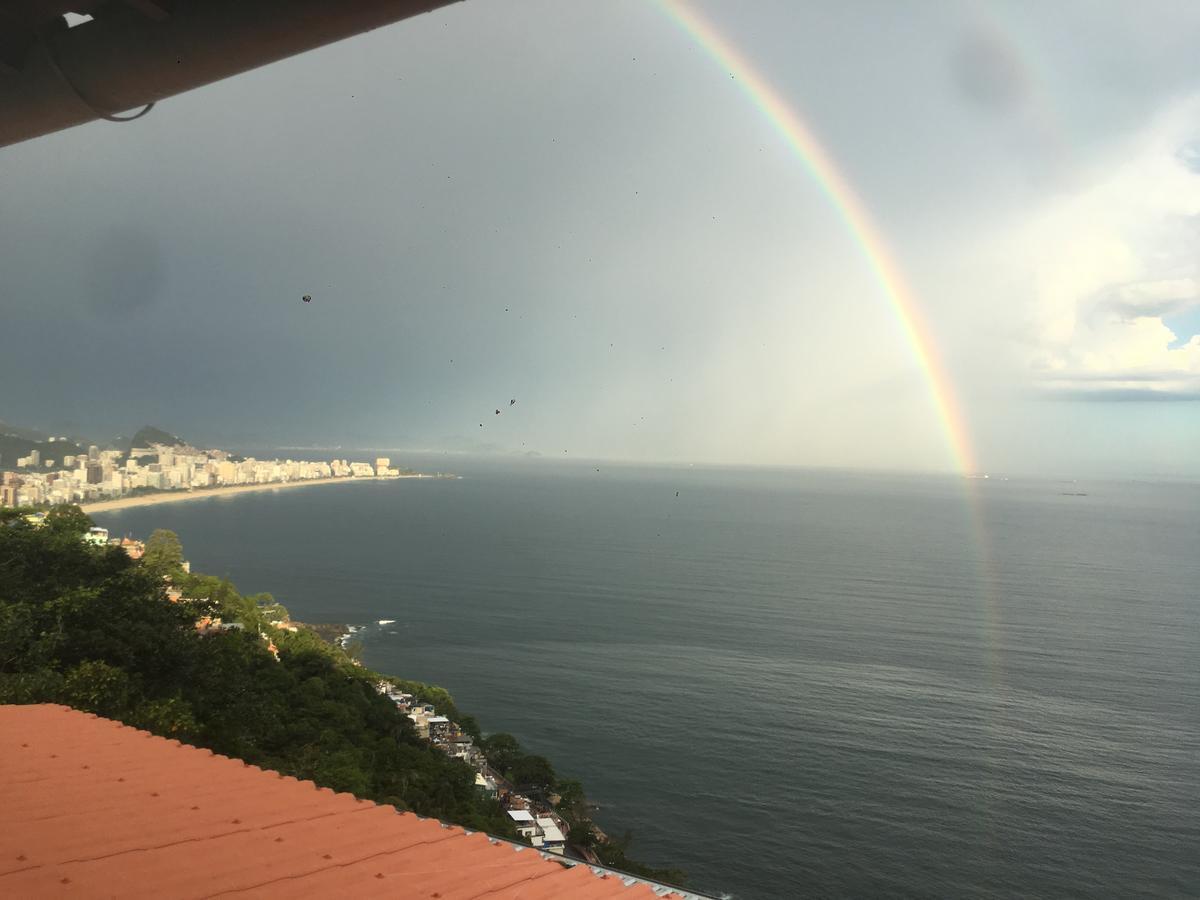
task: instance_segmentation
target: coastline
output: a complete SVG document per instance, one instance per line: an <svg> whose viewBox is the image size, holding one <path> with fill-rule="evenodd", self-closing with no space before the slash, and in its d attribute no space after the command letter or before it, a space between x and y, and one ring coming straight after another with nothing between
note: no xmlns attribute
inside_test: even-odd
<svg viewBox="0 0 1200 900"><path fill-rule="evenodd" d="M440 477L435 475L412 474L407 475L363 476L309 479L294 481L222 486L181 491L168 491L94 502L79 505L82 511L88 514L115 511L131 508L169 503L190 501L236 494L289 489L307 486L340 483L357 483L373 481L390 481L404 479L435 478Z"/></svg>

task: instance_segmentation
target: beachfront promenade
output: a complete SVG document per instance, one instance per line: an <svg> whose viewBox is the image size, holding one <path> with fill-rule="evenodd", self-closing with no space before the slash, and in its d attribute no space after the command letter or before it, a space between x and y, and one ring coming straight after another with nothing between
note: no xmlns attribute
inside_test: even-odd
<svg viewBox="0 0 1200 900"><path fill-rule="evenodd" d="M224 497L249 492L274 491L317 485L356 483L375 481L391 481L410 478L414 479L446 477L420 474L353 476L318 478L293 481L221 486L149 493L81 504L82 511L89 513L107 512L137 507Z"/></svg>

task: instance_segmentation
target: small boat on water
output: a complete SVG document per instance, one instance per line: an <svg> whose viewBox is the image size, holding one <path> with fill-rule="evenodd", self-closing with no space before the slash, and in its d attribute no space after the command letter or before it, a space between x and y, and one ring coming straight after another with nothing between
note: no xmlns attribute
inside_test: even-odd
<svg viewBox="0 0 1200 900"><path fill-rule="evenodd" d="M397 620L385 619L380 619L377 624L382 625L387 625L392 624Z"/></svg>

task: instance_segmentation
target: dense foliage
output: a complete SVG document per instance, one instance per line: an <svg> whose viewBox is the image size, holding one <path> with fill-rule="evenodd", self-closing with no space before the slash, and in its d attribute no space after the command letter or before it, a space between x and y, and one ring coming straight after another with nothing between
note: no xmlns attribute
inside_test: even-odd
<svg viewBox="0 0 1200 900"><path fill-rule="evenodd" d="M58 507L42 528L28 524L17 512L0 510L0 703L56 702L83 709L343 791L500 835L514 835L508 816L474 786L474 772L417 738L407 718L373 688L375 677L310 632L270 631L279 653L276 661L259 632L285 612L266 595L243 597L225 580L180 572L178 543L170 534L157 535L147 548L146 564L133 562L120 548L88 546L79 539L91 521L76 508ZM244 628L200 637L194 623L204 614L242 623ZM196 601L167 602L164 575Z"/></svg>

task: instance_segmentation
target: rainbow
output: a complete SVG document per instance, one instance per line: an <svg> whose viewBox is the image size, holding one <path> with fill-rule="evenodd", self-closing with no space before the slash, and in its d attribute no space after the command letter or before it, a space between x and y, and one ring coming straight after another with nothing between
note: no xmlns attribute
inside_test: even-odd
<svg viewBox="0 0 1200 900"><path fill-rule="evenodd" d="M683 0L660 0L661 7L704 51L733 76L738 85L787 143L836 211L865 258L886 297L928 385L933 404L956 468L964 475L978 474L978 467L966 425L949 378L937 354L931 333L922 319L916 297L867 208L813 132L798 113L737 48ZM964 482L967 513L976 551L979 574L978 588L983 609L982 634L986 668L997 686L1003 679L1003 667L998 639L1000 596L996 565L990 549L977 483Z"/></svg>
<svg viewBox="0 0 1200 900"><path fill-rule="evenodd" d="M754 65L704 17L681 0L660 0L661 7L700 47L733 76L738 85L790 147L838 214L865 258L890 305L908 345L930 389L933 404L956 468L963 474L974 474L979 470L966 425L948 375L936 351L930 330L921 317L917 299L868 209L804 119Z"/></svg>

